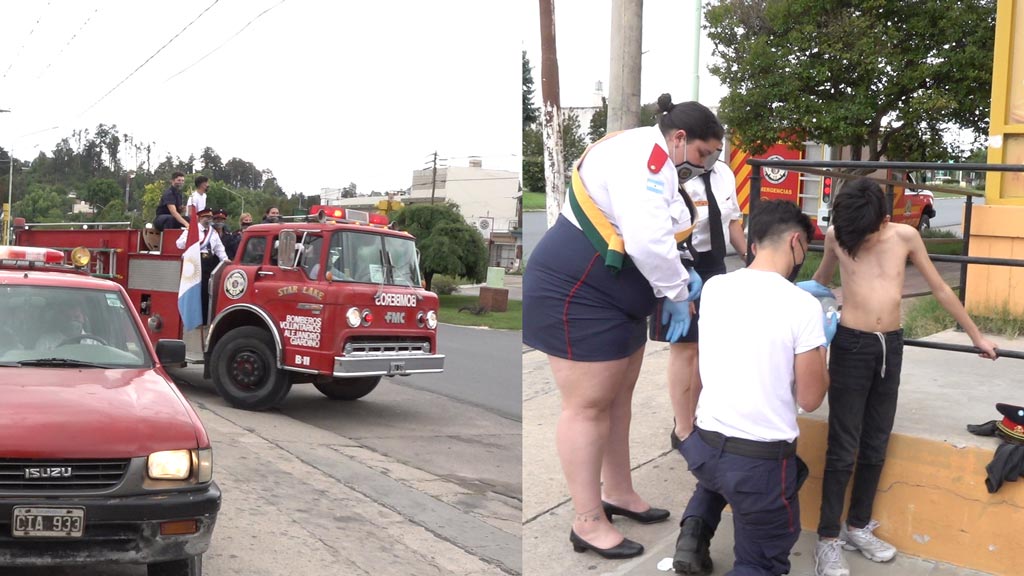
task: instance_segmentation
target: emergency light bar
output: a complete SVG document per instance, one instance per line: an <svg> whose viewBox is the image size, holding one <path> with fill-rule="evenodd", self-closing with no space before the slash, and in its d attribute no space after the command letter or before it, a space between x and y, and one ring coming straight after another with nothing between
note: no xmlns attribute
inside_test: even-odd
<svg viewBox="0 0 1024 576"><path fill-rule="evenodd" d="M362 224L366 224L388 226L390 222L386 216L382 214L371 214L365 211L345 208L335 206L315 205L310 208L310 215L314 216L321 222L332 220Z"/></svg>
<svg viewBox="0 0 1024 576"><path fill-rule="evenodd" d="M23 263L54 264L60 265L64 264L65 260L64 255L61 251L53 249L32 247L0 246L0 261Z"/></svg>

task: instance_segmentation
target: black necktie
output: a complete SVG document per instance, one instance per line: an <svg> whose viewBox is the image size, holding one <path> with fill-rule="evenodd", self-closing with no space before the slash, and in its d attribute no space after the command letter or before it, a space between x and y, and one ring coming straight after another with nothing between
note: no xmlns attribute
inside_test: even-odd
<svg viewBox="0 0 1024 576"><path fill-rule="evenodd" d="M706 172L702 175L709 211L708 220L711 245L711 252L715 261L722 261L725 256L725 242L720 209L715 198L711 185L710 172Z"/></svg>

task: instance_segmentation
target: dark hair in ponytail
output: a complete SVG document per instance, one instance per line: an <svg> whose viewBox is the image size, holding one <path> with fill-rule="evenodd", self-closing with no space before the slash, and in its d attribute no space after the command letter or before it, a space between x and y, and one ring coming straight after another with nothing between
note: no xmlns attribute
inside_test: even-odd
<svg viewBox="0 0 1024 576"><path fill-rule="evenodd" d="M659 127L664 135L674 130L684 130L689 138L700 140L724 140L724 129L713 112L703 105L695 101L690 101L677 104L672 103L671 95L667 93L661 95L657 102L660 113Z"/></svg>

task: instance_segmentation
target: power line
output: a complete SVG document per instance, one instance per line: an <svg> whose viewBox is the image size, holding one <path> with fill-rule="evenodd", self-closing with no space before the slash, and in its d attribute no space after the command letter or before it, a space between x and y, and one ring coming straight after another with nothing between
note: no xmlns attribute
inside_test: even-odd
<svg viewBox="0 0 1024 576"><path fill-rule="evenodd" d="M254 17L233 35L215 48L191 64L170 77L164 82L168 82L187 71L198 64L230 42L258 19L267 13L285 2L287 0L280 0L278 3L268 8Z"/></svg>
<svg viewBox="0 0 1024 576"><path fill-rule="evenodd" d="M80 117L93 108L101 102L123 84L161 52L189 28L214 6L221 0L215 0L181 30L177 33L141 64L99 99L83 111L79 116Z"/></svg>
<svg viewBox="0 0 1024 576"><path fill-rule="evenodd" d="M88 25L91 20L99 11L99 6L93 10L93 11L86 19L83 23L72 35L63 46L58 53L47 65L40 73L37 77L37 80L41 78L49 70L53 63L61 57L65 50L76 38L79 33Z"/></svg>
<svg viewBox="0 0 1024 576"><path fill-rule="evenodd" d="M13 66L13 64L19 60L20 54L38 26L43 16L53 0L49 0L44 8L43 13L39 16L23 42L14 57L5 71L1 79L6 79L7 75Z"/></svg>

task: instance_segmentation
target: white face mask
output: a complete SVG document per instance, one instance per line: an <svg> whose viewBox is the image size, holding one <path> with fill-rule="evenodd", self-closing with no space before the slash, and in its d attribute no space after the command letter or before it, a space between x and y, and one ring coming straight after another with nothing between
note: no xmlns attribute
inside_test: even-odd
<svg viewBox="0 0 1024 576"><path fill-rule="evenodd" d="M680 184L701 176L706 172L710 172L719 158L721 153L720 149L715 151L706 158L703 166L692 163L687 160L687 142L684 138L684 159L682 163L675 165L679 179Z"/></svg>

